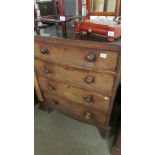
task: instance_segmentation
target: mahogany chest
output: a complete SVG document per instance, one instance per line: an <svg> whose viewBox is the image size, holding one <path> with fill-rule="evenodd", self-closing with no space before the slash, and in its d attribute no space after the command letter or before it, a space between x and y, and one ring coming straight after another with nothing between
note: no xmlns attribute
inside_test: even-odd
<svg viewBox="0 0 155 155"><path fill-rule="evenodd" d="M106 131L107 129L114 100L118 85L120 81L120 44L112 43L97 42L81 40L75 40L59 38L51 38L39 36L35 36L34 51L35 58L34 62L35 72L40 90L43 97L43 101L40 106L44 107L47 111L49 108L53 108L75 119L85 122L89 123L98 127L103 131Z"/></svg>

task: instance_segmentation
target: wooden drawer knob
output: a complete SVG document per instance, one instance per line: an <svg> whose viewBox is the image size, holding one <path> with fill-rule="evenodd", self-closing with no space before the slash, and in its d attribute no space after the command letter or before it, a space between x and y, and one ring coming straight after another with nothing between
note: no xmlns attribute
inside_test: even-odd
<svg viewBox="0 0 155 155"><path fill-rule="evenodd" d="M89 76L85 78L85 82L88 84L94 83L95 81L94 77L93 76Z"/></svg>
<svg viewBox="0 0 155 155"><path fill-rule="evenodd" d="M86 112L84 115L85 119L89 120L90 119L92 118L92 114L90 112Z"/></svg>
<svg viewBox="0 0 155 155"><path fill-rule="evenodd" d="M91 103L93 100L93 96L90 95L90 96L85 97L84 99L87 103Z"/></svg>
<svg viewBox="0 0 155 155"><path fill-rule="evenodd" d="M46 48L41 48L41 53L44 54L48 54L48 49Z"/></svg>
<svg viewBox="0 0 155 155"><path fill-rule="evenodd" d="M51 70L50 70L46 68L44 68L44 73L47 74L51 73Z"/></svg>
<svg viewBox="0 0 155 155"><path fill-rule="evenodd" d="M86 55L85 59L89 62L94 62L96 59L96 55L92 53L87 55Z"/></svg>
<svg viewBox="0 0 155 155"><path fill-rule="evenodd" d="M50 91L54 91L55 89L53 86L49 85L48 88Z"/></svg>
<svg viewBox="0 0 155 155"><path fill-rule="evenodd" d="M52 100L52 102L51 103L55 105L59 105L59 102L56 100Z"/></svg>

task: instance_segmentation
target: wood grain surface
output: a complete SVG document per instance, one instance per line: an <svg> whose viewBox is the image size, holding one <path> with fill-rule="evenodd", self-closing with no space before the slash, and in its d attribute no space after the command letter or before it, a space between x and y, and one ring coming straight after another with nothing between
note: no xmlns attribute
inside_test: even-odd
<svg viewBox="0 0 155 155"><path fill-rule="evenodd" d="M104 94L110 96L112 95L113 86L114 82L114 76L110 74L104 73L95 72L83 70L79 70L74 68L65 67L53 64L47 63L43 61L35 59L35 71L37 75L39 75L43 76L52 80L56 80L62 82L73 85L76 87L91 91L98 92L96 93ZM94 78L94 82L90 84L87 84L85 81L86 78L90 76ZM50 71L50 73L44 73L45 68L46 69Z"/></svg>
<svg viewBox="0 0 155 155"><path fill-rule="evenodd" d="M110 97L106 96L90 91L86 91L82 89L76 88L70 85L63 83L52 81L47 79L47 78L39 76L38 79L40 86L41 90L44 92L63 99L66 99L73 102L73 103L77 103L83 105L84 105L93 109L99 110L100 112L104 114L108 114L109 107L110 101Z"/></svg>
<svg viewBox="0 0 155 155"><path fill-rule="evenodd" d="M74 104L70 101L64 100L64 99L53 96L50 95L52 94L44 93L45 100L49 105L51 107L56 109L61 112L78 120L80 120L88 123L93 124L101 128L105 128L106 116L103 114L91 108L83 106L78 104ZM86 117L86 114L89 113L91 114L90 117Z"/></svg>
<svg viewBox="0 0 155 155"><path fill-rule="evenodd" d="M51 62L53 63L65 65L75 67L82 69L95 70L95 71L104 72L104 70L112 71L115 72L117 68L118 57L118 53L116 52L109 51L105 50L100 50L83 47L75 47L64 45L59 45L40 43L35 43L35 57L45 61ZM91 62L86 60L86 56L92 55L90 54L93 54L96 58L95 60ZM42 48L46 48L48 51L48 53L46 54L42 54L41 51Z"/></svg>

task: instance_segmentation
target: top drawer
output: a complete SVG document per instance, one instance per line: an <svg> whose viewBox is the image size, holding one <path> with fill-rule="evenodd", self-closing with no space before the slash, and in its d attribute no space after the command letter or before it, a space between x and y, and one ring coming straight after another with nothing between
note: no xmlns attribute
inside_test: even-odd
<svg viewBox="0 0 155 155"><path fill-rule="evenodd" d="M82 69L82 68L90 70L94 70L100 72L104 71L105 70L116 72L118 59L118 52L106 51L101 50L93 49L82 47L74 47L65 45L47 44L48 43L35 42L35 57L42 60L50 62L64 65L68 65L74 67L76 67Z"/></svg>

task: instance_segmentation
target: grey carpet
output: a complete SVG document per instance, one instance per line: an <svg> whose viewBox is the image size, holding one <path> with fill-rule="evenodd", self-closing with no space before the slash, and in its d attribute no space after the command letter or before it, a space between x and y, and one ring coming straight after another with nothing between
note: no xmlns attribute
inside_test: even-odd
<svg viewBox="0 0 155 155"><path fill-rule="evenodd" d="M99 132L97 128L94 126L84 123L78 121L68 117L56 111L49 113L42 111L36 106L35 109L34 116L35 114L34 127L34 147L35 145L34 150L35 151L34 155L110 155L109 148L109 141L101 137Z"/></svg>

